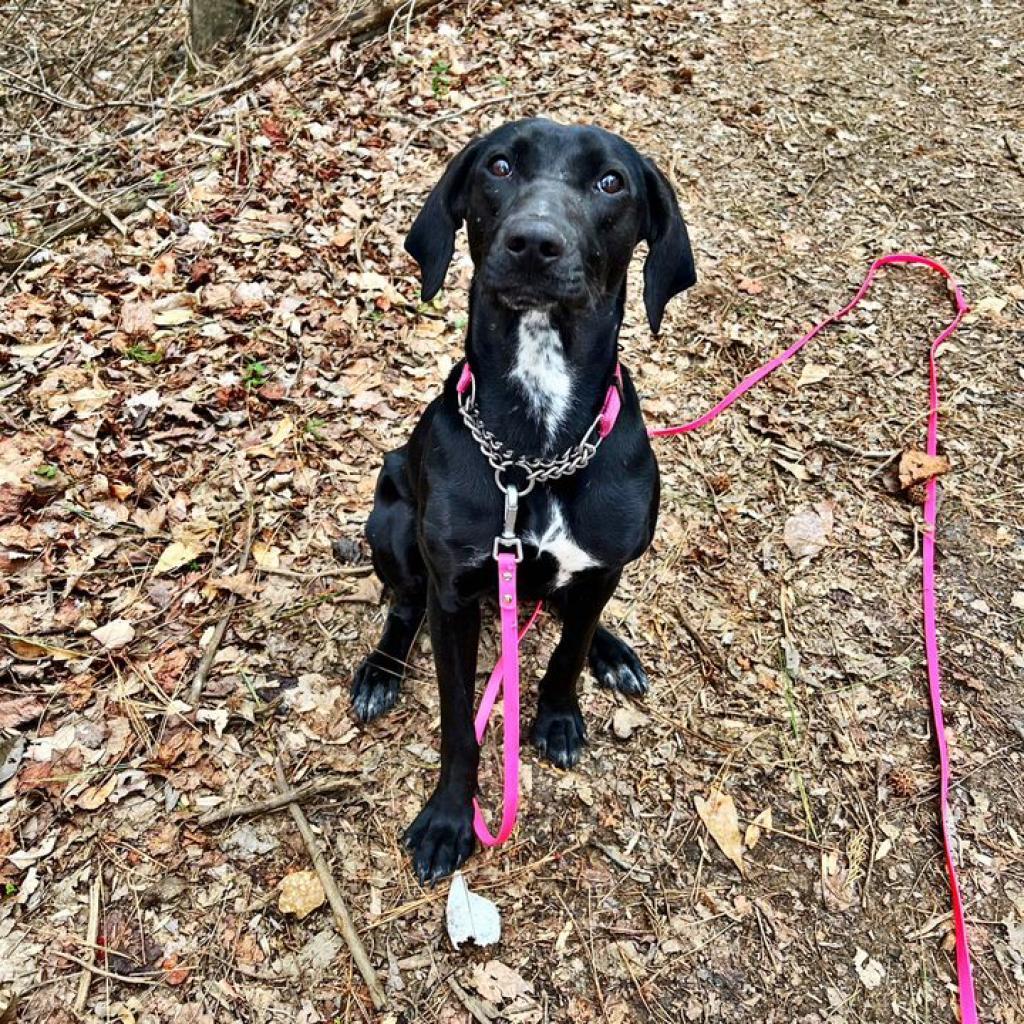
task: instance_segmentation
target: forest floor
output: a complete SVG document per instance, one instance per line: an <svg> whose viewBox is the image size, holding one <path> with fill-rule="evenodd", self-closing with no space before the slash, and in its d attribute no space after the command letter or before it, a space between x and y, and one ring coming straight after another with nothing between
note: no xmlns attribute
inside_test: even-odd
<svg viewBox="0 0 1024 1024"><path fill-rule="evenodd" d="M470 267L462 244L442 296L425 308L402 240L424 196L461 143L507 119L535 114L608 126L655 160L675 182L695 246L700 284L670 306L660 339L648 334L634 266L622 349L651 424L690 419L851 293L876 254L909 248L948 263L976 309L943 352L941 445L952 467L940 480L938 585L947 728L957 781L952 797L982 1020L1024 1023L1024 397L1024 8L1007 0L952 5L785 0L748 4L496 2L444 4L356 48L341 44L243 88L208 95L151 130L119 136L116 164L76 164L73 182L87 196L134 180L159 186L148 205L44 246L0 281L0 980L23 1022L469 1021L541 1022L718 1021L811 1024L954 1022L956 992L948 893L937 823L937 770L920 635L921 507L896 482L894 456L924 446L926 343L953 310L940 279L920 269L889 269L857 313L698 435L658 443L663 509L654 548L628 569L608 617L634 644L654 684L642 702L582 683L591 742L578 768L562 773L524 749L523 808L513 841L468 862L467 883L499 906L503 933L498 947L454 950L444 928L448 883L421 889L397 840L435 783L438 708L428 643L420 638L398 708L366 728L349 711L350 674L376 640L384 612L360 542L377 472L461 353ZM312 866L288 812L200 827L200 813L273 794L276 756L296 781L339 776L339 790L304 803L389 999L378 1016L325 907L301 918L278 907L281 879ZM65 141L123 131L132 110L49 107ZM733 862L724 855L696 810L715 791L735 802ZM525 646L526 708L557 631L544 618ZM0 231L25 233L74 194L34 204L21 191ZM196 708L187 695L217 623L232 610ZM29 129L0 150L4 178L39 147ZM815 530L817 553L793 553L793 523ZM99 968L75 1010L83 961ZM480 672L493 663L494 627L486 627ZM487 750L486 794L497 793L494 750Z"/></svg>

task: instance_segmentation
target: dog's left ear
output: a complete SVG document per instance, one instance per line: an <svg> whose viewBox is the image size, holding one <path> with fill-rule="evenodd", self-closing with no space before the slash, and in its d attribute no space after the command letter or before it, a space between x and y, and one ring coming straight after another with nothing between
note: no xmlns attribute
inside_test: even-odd
<svg viewBox="0 0 1024 1024"><path fill-rule="evenodd" d="M405 240L405 250L420 264L423 302L432 299L442 287L454 251L456 234L466 215L466 184L469 170L477 154L481 140L472 141L450 161L442 177L432 190Z"/></svg>
<svg viewBox="0 0 1024 1024"><path fill-rule="evenodd" d="M666 305L673 296L696 284L696 275L693 256L686 226L681 214L674 191L665 176L651 161L643 158L645 187L647 194L647 230L644 236L649 248L644 270L644 301L652 333L658 334Z"/></svg>

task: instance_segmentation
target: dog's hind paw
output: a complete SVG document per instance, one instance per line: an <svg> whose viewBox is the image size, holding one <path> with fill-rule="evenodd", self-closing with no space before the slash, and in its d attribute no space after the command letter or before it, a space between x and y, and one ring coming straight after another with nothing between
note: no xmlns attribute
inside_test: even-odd
<svg viewBox="0 0 1024 1024"><path fill-rule="evenodd" d="M615 635L604 629L598 629L593 639L589 656L589 667L599 685L630 696L643 696L649 691L650 683L636 655L629 645Z"/></svg>
<svg viewBox="0 0 1024 1024"><path fill-rule="evenodd" d="M563 768L570 768L580 760L583 748L586 744L586 729L578 707L555 708L540 702L531 731L531 741L540 754L557 766Z"/></svg>
<svg viewBox="0 0 1024 1024"><path fill-rule="evenodd" d="M389 710L396 704L400 690L400 679L394 672L375 663L371 654L356 671L351 688L352 707L357 718L364 723L368 722Z"/></svg>
<svg viewBox="0 0 1024 1024"><path fill-rule="evenodd" d="M470 799L436 790L420 813L404 834L403 842L411 854L415 873L422 884L431 884L452 873L466 861L476 847L473 826L473 807Z"/></svg>

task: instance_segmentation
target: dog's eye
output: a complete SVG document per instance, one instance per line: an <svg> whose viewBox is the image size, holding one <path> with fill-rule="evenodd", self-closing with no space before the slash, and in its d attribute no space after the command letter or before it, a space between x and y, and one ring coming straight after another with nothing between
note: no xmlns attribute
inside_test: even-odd
<svg viewBox="0 0 1024 1024"><path fill-rule="evenodd" d="M609 194L615 194L621 192L625 186L624 180L619 173L613 171L607 173L600 178L597 183L597 188L602 192Z"/></svg>
<svg viewBox="0 0 1024 1024"><path fill-rule="evenodd" d="M492 160L488 166L489 172L494 176L500 178L508 177L512 172L512 168L508 160L503 157L497 157Z"/></svg>

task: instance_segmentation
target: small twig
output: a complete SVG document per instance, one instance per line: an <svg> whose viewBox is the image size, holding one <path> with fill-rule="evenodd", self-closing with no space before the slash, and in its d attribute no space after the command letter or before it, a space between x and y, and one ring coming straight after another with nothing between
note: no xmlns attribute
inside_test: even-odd
<svg viewBox="0 0 1024 1024"><path fill-rule="evenodd" d="M256 571L260 574L278 576L297 579L309 582L314 582L319 579L323 579L350 576L362 576L371 574L374 570L372 564L345 566L313 573L304 573L287 569L258 567Z"/></svg>
<svg viewBox="0 0 1024 1024"><path fill-rule="evenodd" d="M1013 147L1010 141L1009 136L1004 134L1002 137L1002 141L1008 154L1022 176L1024 176L1024 166L1019 155Z"/></svg>
<svg viewBox="0 0 1024 1024"><path fill-rule="evenodd" d="M55 952L58 957L76 964L92 974L127 984L148 985L158 984L165 975L165 971L148 972L133 976L121 975L101 968L92 963L66 952Z"/></svg>
<svg viewBox="0 0 1024 1024"><path fill-rule="evenodd" d="M296 803L290 803L289 809L304 841L317 874L330 903L334 916L335 923L349 948L353 959L369 990L374 1007L380 1011L386 1004L386 996L368 956L318 842L311 829L302 809ZM275 776L278 787L282 795L292 792L279 757L275 762Z"/></svg>
<svg viewBox="0 0 1024 1024"><path fill-rule="evenodd" d="M283 808L291 804L301 802L312 797L344 788L350 785L350 780L339 778L331 778L318 780L269 798L249 804L218 808L212 810L198 819L196 824L202 828L232 818L242 818L256 816Z"/></svg>
<svg viewBox="0 0 1024 1024"><path fill-rule="evenodd" d="M863 449L819 434L814 440L818 443L831 447L845 454L854 455L864 458L891 460L902 453L900 449Z"/></svg>
<svg viewBox="0 0 1024 1024"><path fill-rule="evenodd" d="M53 178L54 184L62 186L68 190L87 206L99 213L109 221L122 236L127 236L128 232L126 225L112 210L85 194L74 182L67 178L58 175Z"/></svg>
<svg viewBox="0 0 1024 1024"><path fill-rule="evenodd" d="M95 957L99 925L99 919L101 884L101 878L98 871L96 877L91 884L90 895L89 914L86 937L86 945L89 950L89 966L82 971L74 1005L74 1012L76 1016L81 1016L86 1005L92 978L92 969L95 964Z"/></svg>
<svg viewBox="0 0 1024 1024"><path fill-rule="evenodd" d="M725 663L721 656L704 638L683 613L680 604L676 601L676 615L678 623L686 632L702 657L720 671L725 671Z"/></svg>
<svg viewBox="0 0 1024 1024"><path fill-rule="evenodd" d="M231 592L228 596L225 609L220 618L198 668L188 695L188 703L194 710L201 697L204 686L218 649L226 631L228 623L238 598L237 593ZM236 574L243 573L248 563L254 534L254 517L251 512L244 549L238 563Z"/></svg>

